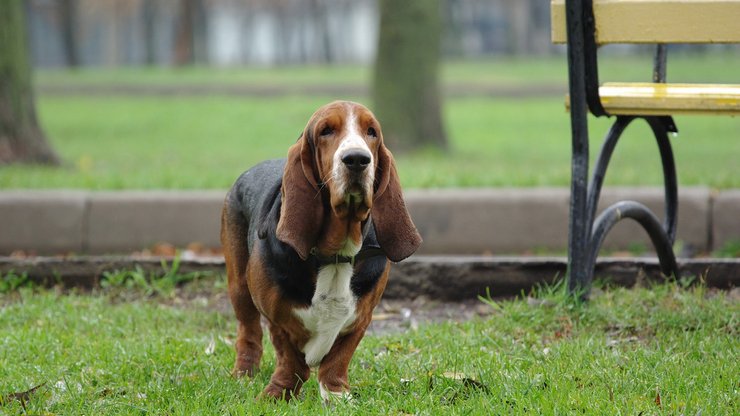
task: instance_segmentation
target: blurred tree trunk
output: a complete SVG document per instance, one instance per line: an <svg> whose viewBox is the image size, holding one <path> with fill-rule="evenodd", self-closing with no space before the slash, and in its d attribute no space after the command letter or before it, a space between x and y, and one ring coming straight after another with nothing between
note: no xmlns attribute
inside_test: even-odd
<svg viewBox="0 0 740 416"><path fill-rule="evenodd" d="M156 63L155 40L155 27L157 15L157 8L153 0L144 0L142 6L142 38L145 48L144 60L145 64L151 66Z"/></svg>
<svg viewBox="0 0 740 416"><path fill-rule="evenodd" d="M0 5L0 165L17 162L28 163L59 164L59 158L50 146L37 120L32 88L31 69L28 50L25 20L22 0L1 0Z"/></svg>
<svg viewBox="0 0 740 416"><path fill-rule="evenodd" d="M206 24L205 7L202 0L180 0L178 20L176 27L175 44L175 54L174 61L175 65L180 66L205 61L206 50L205 40Z"/></svg>
<svg viewBox="0 0 740 416"><path fill-rule="evenodd" d="M79 59L77 37L76 33L77 21L77 0L62 0L60 6L60 16L62 31L62 42L67 64L70 68L75 68L79 66Z"/></svg>
<svg viewBox="0 0 740 416"><path fill-rule="evenodd" d="M380 0L380 35L374 73L373 90L374 112L382 123L384 138L394 151L406 151L430 146L447 149L447 139L441 116L439 76L441 21L439 0Z"/></svg>
<svg viewBox="0 0 740 416"><path fill-rule="evenodd" d="M530 37L532 32L530 25L531 5L529 0L517 0L517 1L505 3L507 10L507 20L510 25L508 32L509 41L508 42L508 51L510 54L523 55L529 52Z"/></svg>
<svg viewBox="0 0 740 416"><path fill-rule="evenodd" d="M332 47L328 10L329 6L326 1L318 0L311 0L310 5L312 20L316 27L317 38L317 42L320 46L321 58L321 62L330 64L334 62L334 57ZM340 7L336 5L331 5L335 7Z"/></svg>

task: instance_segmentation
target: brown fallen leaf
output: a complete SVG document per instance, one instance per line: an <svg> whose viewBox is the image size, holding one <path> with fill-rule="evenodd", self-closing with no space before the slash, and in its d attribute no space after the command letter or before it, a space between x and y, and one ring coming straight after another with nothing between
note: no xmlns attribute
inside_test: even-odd
<svg viewBox="0 0 740 416"><path fill-rule="evenodd" d="M26 391L20 392L11 393L5 396L0 397L0 405L4 405L12 403L14 401L20 401L22 406L25 408L25 402L28 401L35 392L46 384L46 381Z"/></svg>
<svg viewBox="0 0 740 416"><path fill-rule="evenodd" d="M660 408L662 407L661 404L661 396L660 391L658 387L656 387L656 395L654 401L656 405Z"/></svg>
<svg viewBox="0 0 740 416"><path fill-rule="evenodd" d="M428 389L433 389L435 382L435 378L450 380L459 383L459 387L453 389L446 394L440 400L444 403L453 403L462 397L467 397L472 391L476 390L488 394L490 393L490 389L484 384L459 372L446 372L439 376L430 376Z"/></svg>
<svg viewBox="0 0 740 416"><path fill-rule="evenodd" d="M177 255L177 250L175 246L169 243L165 242L159 242L154 244L151 249L151 253L155 256L173 257Z"/></svg>
<svg viewBox="0 0 740 416"><path fill-rule="evenodd" d="M118 396L126 396L127 392L125 389L119 389L115 390L108 387L105 387L97 393L97 396L101 398L107 397Z"/></svg>
<svg viewBox="0 0 740 416"><path fill-rule="evenodd" d="M446 372L442 374L442 377L448 379L458 381L466 388L471 388L482 391L488 393L490 392L489 388L484 384L474 379L467 376L463 373L457 372Z"/></svg>

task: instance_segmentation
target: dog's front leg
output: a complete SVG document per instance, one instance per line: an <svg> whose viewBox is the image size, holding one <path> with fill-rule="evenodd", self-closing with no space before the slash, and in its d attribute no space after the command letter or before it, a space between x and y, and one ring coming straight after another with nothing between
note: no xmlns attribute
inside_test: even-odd
<svg viewBox="0 0 740 416"><path fill-rule="evenodd" d="M303 353L297 350L294 344L290 341L289 336L284 330L271 323L269 327L272 343L275 349L276 359L276 367L269 384L263 391L261 396L277 399L282 399L287 401L298 395L303 384L310 376L310 368L306 363Z"/></svg>
<svg viewBox="0 0 740 416"><path fill-rule="evenodd" d="M319 366L318 377L321 397L326 403L335 398L339 398L350 399L350 387L348 379L348 370L351 359L359 343L364 335L367 324L362 326L351 333L337 338L329 353L324 358Z"/></svg>

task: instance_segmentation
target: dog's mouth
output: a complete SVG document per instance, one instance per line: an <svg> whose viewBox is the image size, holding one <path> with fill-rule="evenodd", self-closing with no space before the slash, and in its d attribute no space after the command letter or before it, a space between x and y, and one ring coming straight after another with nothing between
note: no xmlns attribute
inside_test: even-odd
<svg viewBox="0 0 740 416"><path fill-rule="evenodd" d="M365 184L365 177L359 177L357 178L350 178L347 186L345 192L345 199L350 198L356 200L362 200L368 197L368 190Z"/></svg>
<svg viewBox="0 0 740 416"><path fill-rule="evenodd" d="M372 204L372 194L361 181L354 181L349 183L344 191L332 199L332 205L334 210L340 217L349 216L354 219L362 221L366 219Z"/></svg>

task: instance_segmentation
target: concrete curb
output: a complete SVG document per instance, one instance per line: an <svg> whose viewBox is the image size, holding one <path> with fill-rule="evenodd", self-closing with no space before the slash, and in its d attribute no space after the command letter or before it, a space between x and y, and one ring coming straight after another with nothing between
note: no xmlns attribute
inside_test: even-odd
<svg viewBox="0 0 740 416"><path fill-rule="evenodd" d="M208 247L219 247L220 211L225 191L132 191L110 192L72 191L15 191L0 191L0 256L20 250L43 254L75 253L92 254L129 252L148 247L158 242L166 242L182 247L196 241ZM490 254L535 253L539 250L565 251L567 242L569 190L564 188L535 188L531 189L470 189L408 190L405 194L410 212L425 241L418 254ZM729 190L715 193L704 187L688 187L679 189L679 214L678 237L686 253L712 251L740 238L740 190ZM660 214L662 210L663 192L661 188L606 188L602 193L602 207L619 199L634 199L644 203ZM635 245L650 247L649 240L636 224L626 221L618 224L606 240L604 248L623 251Z"/></svg>
<svg viewBox="0 0 740 416"><path fill-rule="evenodd" d="M564 276L566 265L566 258L454 256L453 256L414 256L393 266L384 298L411 299L422 296L442 301L458 301L474 299L479 296L503 296L516 295L530 290L540 284L552 283ZM149 258L113 257L41 258L19 259L0 257L0 276L12 272L18 274L25 273L30 280L45 286L61 285L67 288L97 288L105 272L139 269L148 275L163 275L172 264L172 259ZM623 259L601 259L596 264L596 276L612 284L630 287L644 280L663 281L657 261L643 258L627 258ZM740 286L740 259L684 259L678 262L682 275L700 277L708 287L729 288ZM222 259L181 260L178 265L178 273L224 273L224 263Z"/></svg>

